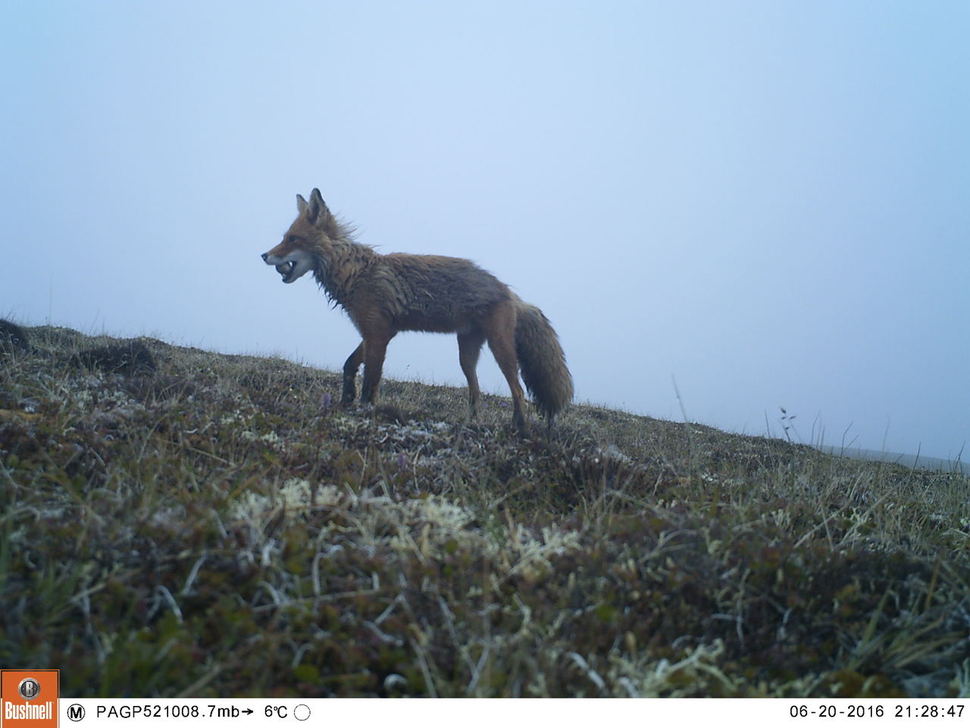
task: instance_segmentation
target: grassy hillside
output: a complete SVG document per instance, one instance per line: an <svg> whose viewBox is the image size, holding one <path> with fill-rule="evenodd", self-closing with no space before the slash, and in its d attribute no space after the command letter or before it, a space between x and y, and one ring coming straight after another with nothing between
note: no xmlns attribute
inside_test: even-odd
<svg viewBox="0 0 970 728"><path fill-rule="evenodd" d="M45 326L0 335L0 665L61 667L64 696L379 696L970 696L970 479L838 458L805 447L586 406L571 407L552 437L518 438L512 433L507 399L486 397L480 422L465 423L465 390L386 381L378 409L341 411L338 376L277 359L220 355L147 339L125 342Z"/></svg>
<svg viewBox="0 0 970 728"><path fill-rule="evenodd" d="M962 461L962 452L958 454L957 459L946 459L930 457L919 454L909 454L859 448L838 446L823 446L818 447L824 452L858 459L899 464L908 467L961 473L965 475L970 475L970 463Z"/></svg>

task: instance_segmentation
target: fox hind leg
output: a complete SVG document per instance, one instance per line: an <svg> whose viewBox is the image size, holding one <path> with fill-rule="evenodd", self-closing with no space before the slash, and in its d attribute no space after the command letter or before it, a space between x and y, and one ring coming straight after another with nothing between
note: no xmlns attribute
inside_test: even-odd
<svg viewBox="0 0 970 728"><path fill-rule="evenodd" d="M469 417L473 420L477 418L480 392L476 369L480 352L485 340L484 332L476 330L466 333L459 333L457 337L459 350L459 362L468 384L469 408Z"/></svg>
<svg viewBox="0 0 970 728"><path fill-rule="evenodd" d="M518 378L518 362L515 345L516 312L510 300L497 305L486 321L485 330L489 346L510 388L513 404L513 422L517 430L524 435L528 431L523 411L524 394Z"/></svg>

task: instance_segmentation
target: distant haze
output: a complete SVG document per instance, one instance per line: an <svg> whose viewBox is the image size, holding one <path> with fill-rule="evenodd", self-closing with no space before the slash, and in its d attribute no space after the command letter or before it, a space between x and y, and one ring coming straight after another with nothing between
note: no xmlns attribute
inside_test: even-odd
<svg viewBox="0 0 970 728"><path fill-rule="evenodd" d="M691 420L750 434L790 435L792 440L954 458L970 437L970 335L970 3L901 1L763 2L171 2L4 2L0 8L0 68L4 114L0 115L0 314L27 325L46 322L114 335L146 335L227 352L273 354L336 369L359 341L347 316L331 309L308 277L288 287L258 257L276 243L296 213L295 196L318 186L331 209L359 226L359 239L383 250L471 257L545 311L559 332L576 382L577 399L665 418ZM454 336L403 334L391 343L385 373L392 377L463 385ZM508 393L488 353L479 368L485 390Z"/></svg>

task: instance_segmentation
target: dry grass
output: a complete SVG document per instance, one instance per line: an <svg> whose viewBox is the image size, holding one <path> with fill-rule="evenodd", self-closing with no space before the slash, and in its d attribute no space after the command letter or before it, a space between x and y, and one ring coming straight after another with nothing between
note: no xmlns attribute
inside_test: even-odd
<svg viewBox="0 0 970 728"><path fill-rule="evenodd" d="M970 696L970 484L967 477L844 460L802 446L583 406L571 408L552 437L517 438L511 430L507 399L486 396L480 422L466 423L464 390L387 381L381 408L346 412L337 409L338 377L280 360L215 354L142 339L134 345L47 327L25 330L31 347L0 347L0 663L61 667L66 695L134 696L293 695L556 696Z"/></svg>

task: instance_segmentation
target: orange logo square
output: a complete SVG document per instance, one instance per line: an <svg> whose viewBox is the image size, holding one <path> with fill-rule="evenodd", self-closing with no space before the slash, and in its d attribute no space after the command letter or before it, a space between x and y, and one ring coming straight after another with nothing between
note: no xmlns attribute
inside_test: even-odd
<svg viewBox="0 0 970 728"><path fill-rule="evenodd" d="M5 670L0 670L0 728L57 728L59 715L58 707L59 691L59 670L53 669L25 670Z"/></svg>

